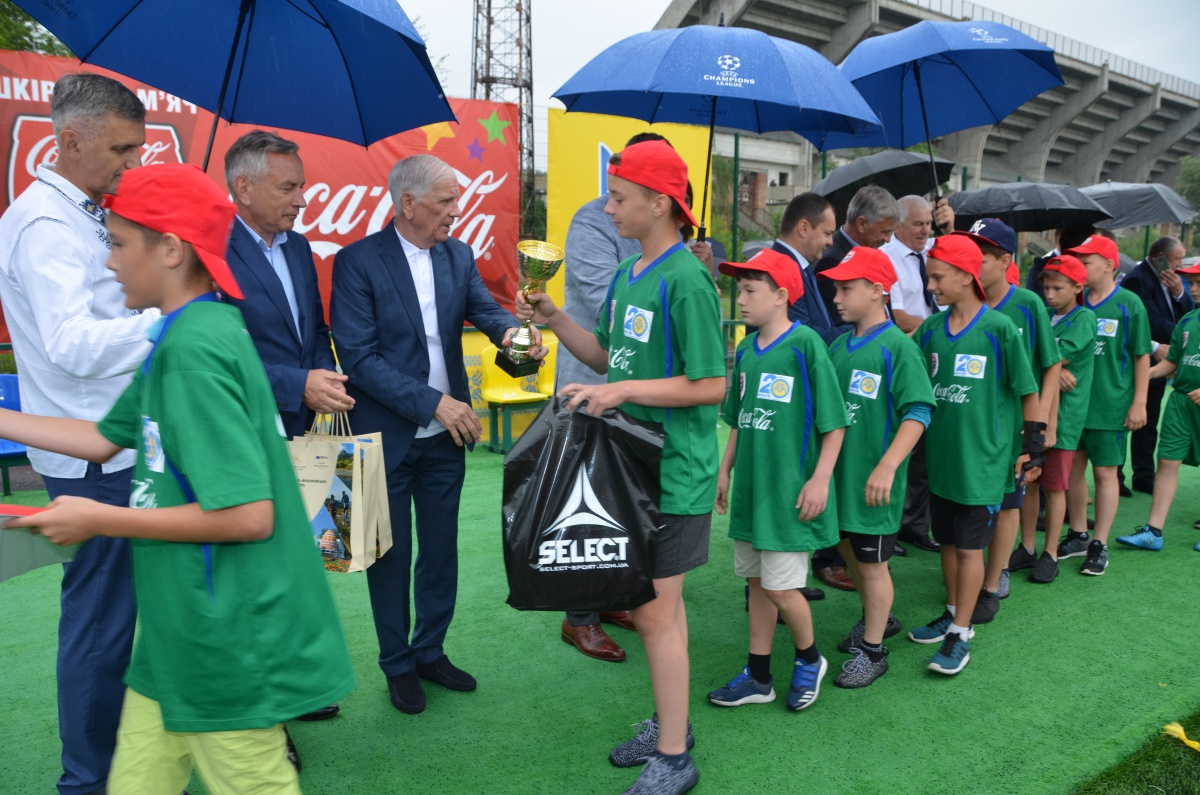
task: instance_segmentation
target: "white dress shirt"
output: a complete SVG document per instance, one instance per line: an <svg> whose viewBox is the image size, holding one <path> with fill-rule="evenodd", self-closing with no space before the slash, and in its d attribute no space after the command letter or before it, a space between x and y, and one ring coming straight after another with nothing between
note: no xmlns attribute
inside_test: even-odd
<svg viewBox="0 0 1200 795"><path fill-rule="evenodd" d="M892 310L899 310L921 319L929 317L932 312L925 302L924 293L925 285L921 282L920 269L919 255L894 236L880 248L891 259L898 280L890 292ZM932 246L933 238L926 243L926 253Z"/></svg>
<svg viewBox="0 0 1200 795"><path fill-rule="evenodd" d="M799 263L802 270L807 270L809 266L809 263L805 257L797 250L778 237L774 242L788 249Z"/></svg>
<svg viewBox="0 0 1200 795"><path fill-rule="evenodd" d="M428 386L445 394L450 394L450 385L440 335L437 311L435 287L430 250L418 248L403 237L397 228L397 233L410 269L420 309L427 342L429 365ZM416 430L416 438L425 438L446 431L445 427L435 419L431 419L428 425Z"/></svg>
<svg viewBox="0 0 1200 795"><path fill-rule="evenodd" d="M237 219L247 231L263 253L267 261L279 279L285 295L297 333L297 338L303 341L300 329L298 305L291 273L282 246L287 241L287 232L276 233L270 245L238 215Z"/></svg>
<svg viewBox="0 0 1200 795"><path fill-rule="evenodd" d="M0 293L17 363L22 408L26 413L97 421L105 415L131 381L132 375L151 349L145 332L161 315L156 308L138 314L126 308L123 290L106 264L111 246L102 211L79 189L45 165L38 166L36 182L26 189L0 218ZM30 447L28 455L35 470L46 477L81 478L86 474L87 462ZM124 450L102 466L106 474L133 466L134 451Z"/></svg>

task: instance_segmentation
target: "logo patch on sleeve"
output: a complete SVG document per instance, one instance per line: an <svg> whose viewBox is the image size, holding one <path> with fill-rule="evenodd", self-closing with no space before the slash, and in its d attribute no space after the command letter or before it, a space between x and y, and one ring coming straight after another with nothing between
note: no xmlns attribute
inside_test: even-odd
<svg viewBox="0 0 1200 795"><path fill-rule="evenodd" d="M765 373L761 377L757 395L759 399L771 400L778 402L790 403L791 399L794 377Z"/></svg>
<svg viewBox="0 0 1200 795"><path fill-rule="evenodd" d="M746 390L746 375L744 371L739 374L739 399L744 399Z"/></svg>
<svg viewBox="0 0 1200 795"><path fill-rule="evenodd" d="M881 377L877 374L855 369L852 373L848 389L849 393L872 399L876 399L878 394L881 381Z"/></svg>
<svg viewBox="0 0 1200 795"><path fill-rule="evenodd" d="M964 354L957 354L955 360L954 375L957 377L980 379L984 378L986 369L987 357Z"/></svg>
<svg viewBox="0 0 1200 795"><path fill-rule="evenodd" d="M650 336L654 315L653 311L646 310L630 305L626 309L623 327L625 336L641 342L647 342Z"/></svg>
<svg viewBox="0 0 1200 795"><path fill-rule="evenodd" d="M143 457L146 467L151 471L161 473L165 471L165 453L162 446L161 436L157 422L153 421L148 417L142 416Z"/></svg>
<svg viewBox="0 0 1200 795"><path fill-rule="evenodd" d="M1119 329L1120 322L1116 319L1102 318L1097 318L1097 335L1105 337L1116 337Z"/></svg>

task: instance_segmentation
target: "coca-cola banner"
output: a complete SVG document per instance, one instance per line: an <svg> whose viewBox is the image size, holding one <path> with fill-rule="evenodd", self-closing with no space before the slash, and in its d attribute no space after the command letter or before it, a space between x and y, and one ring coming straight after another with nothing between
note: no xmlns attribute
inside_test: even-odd
<svg viewBox="0 0 1200 795"><path fill-rule="evenodd" d="M384 227L394 214L386 185L388 171L399 158L418 153L434 154L454 168L462 189L461 215L450 233L472 247L483 279L499 303L511 309L517 286L515 249L518 241L519 181L518 115L516 105L473 100L449 100L460 123L440 123L387 138L366 148L324 137L281 130L274 130L299 144L307 179L305 194L308 204L297 218L295 229L310 240L327 309L333 257L340 248ZM109 75L125 83L140 96L147 109L146 139L141 162L202 162L213 116L207 111L146 84L71 59L0 50L0 129L10 131L0 142L6 171L6 190L0 201L0 212L34 180L37 164L54 162L57 154L48 113L54 82L66 72L85 70ZM255 126L219 124L208 173L224 188L223 157L228 145ZM0 325L0 343L9 341L7 328ZM303 97L303 87L280 87Z"/></svg>

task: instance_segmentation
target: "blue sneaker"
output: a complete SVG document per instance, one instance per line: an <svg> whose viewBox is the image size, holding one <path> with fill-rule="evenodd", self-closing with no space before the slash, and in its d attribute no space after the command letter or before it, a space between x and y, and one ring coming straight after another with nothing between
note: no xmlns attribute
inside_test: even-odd
<svg viewBox="0 0 1200 795"><path fill-rule="evenodd" d="M956 633L948 633L945 638L939 650L931 659L927 666L930 670L947 675L952 675L956 674L966 667L970 659L968 642L964 640Z"/></svg>
<svg viewBox="0 0 1200 795"><path fill-rule="evenodd" d="M1144 549L1154 551L1160 551L1163 547L1163 538L1161 535L1155 536L1151 530L1146 526L1142 526L1134 534L1117 537L1118 543L1126 546Z"/></svg>
<svg viewBox="0 0 1200 795"><path fill-rule="evenodd" d="M792 680L787 697L787 705L789 709L798 711L811 706L816 700L818 696L821 682L827 671L828 661L822 656L816 664L808 664L799 658L795 660Z"/></svg>
<svg viewBox="0 0 1200 795"><path fill-rule="evenodd" d="M1200 552L1200 543L1197 543L1195 547L1194 548L1195 551Z"/></svg>
<svg viewBox="0 0 1200 795"><path fill-rule="evenodd" d="M909 640L923 644L933 644L943 641L949 628L953 622L953 618L947 610L938 618L924 626L915 628L908 633ZM971 639L975 636L975 632L972 627L969 631Z"/></svg>
<svg viewBox="0 0 1200 795"><path fill-rule="evenodd" d="M708 699L715 705L729 707L759 703L768 703L774 700L776 696L770 680L766 683L758 683L750 673L748 667L744 667L742 672L723 687L708 694Z"/></svg>

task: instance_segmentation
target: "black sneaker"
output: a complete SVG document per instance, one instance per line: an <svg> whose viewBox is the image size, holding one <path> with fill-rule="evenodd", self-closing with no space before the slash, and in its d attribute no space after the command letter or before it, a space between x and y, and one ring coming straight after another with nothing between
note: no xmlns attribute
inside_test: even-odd
<svg viewBox="0 0 1200 795"><path fill-rule="evenodd" d="M610 754L609 758L612 765L622 768L633 767L647 763L650 759L658 755L657 746L659 732L656 713L652 718L637 724L638 732L634 737L616 747ZM687 726L686 747L689 751L695 746L695 740L690 719Z"/></svg>
<svg viewBox="0 0 1200 795"><path fill-rule="evenodd" d="M835 686L851 689L867 687L886 672L889 668L887 659L888 649L883 647L883 658L878 662L872 661L863 649L857 647L852 650L854 656L843 664L842 673L835 679Z"/></svg>
<svg viewBox="0 0 1200 795"><path fill-rule="evenodd" d="M853 626L847 637L836 647L840 653L851 653L852 649L860 645L865 632L865 624L861 618ZM884 639L892 637L900 633L903 628L902 624L893 614L889 612L883 635Z"/></svg>
<svg viewBox="0 0 1200 795"><path fill-rule="evenodd" d="M1022 545L1019 545L1012 553L1007 567L1010 572L1031 568L1036 564L1038 558L1035 553L1028 550Z"/></svg>
<svg viewBox="0 0 1200 795"><path fill-rule="evenodd" d="M998 594L981 590L975 607L972 616L972 624L984 624L992 622L998 613L1000 602Z"/></svg>
<svg viewBox="0 0 1200 795"><path fill-rule="evenodd" d="M1059 568L1057 560L1050 556L1047 552L1043 552L1039 558L1028 576L1030 582L1045 584L1051 583L1058 575Z"/></svg>
<svg viewBox="0 0 1200 795"><path fill-rule="evenodd" d="M621 795L682 795L696 786L699 776L692 759L689 755L683 768L675 769L662 756L654 756L647 761L634 785L625 791Z"/></svg>
<svg viewBox="0 0 1200 795"><path fill-rule="evenodd" d="M1069 531L1065 539L1060 542L1057 549L1057 558L1061 560L1066 558L1081 557L1087 554L1089 542L1092 540L1088 532L1080 533Z"/></svg>
<svg viewBox="0 0 1200 795"><path fill-rule="evenodd" d="M1085 575L1100 576L1104 574L1108 564L1108 558L1106 546L1098 540L1093 540L1088 547L1085 561L1081 564L1080 573Z"/></svg>

